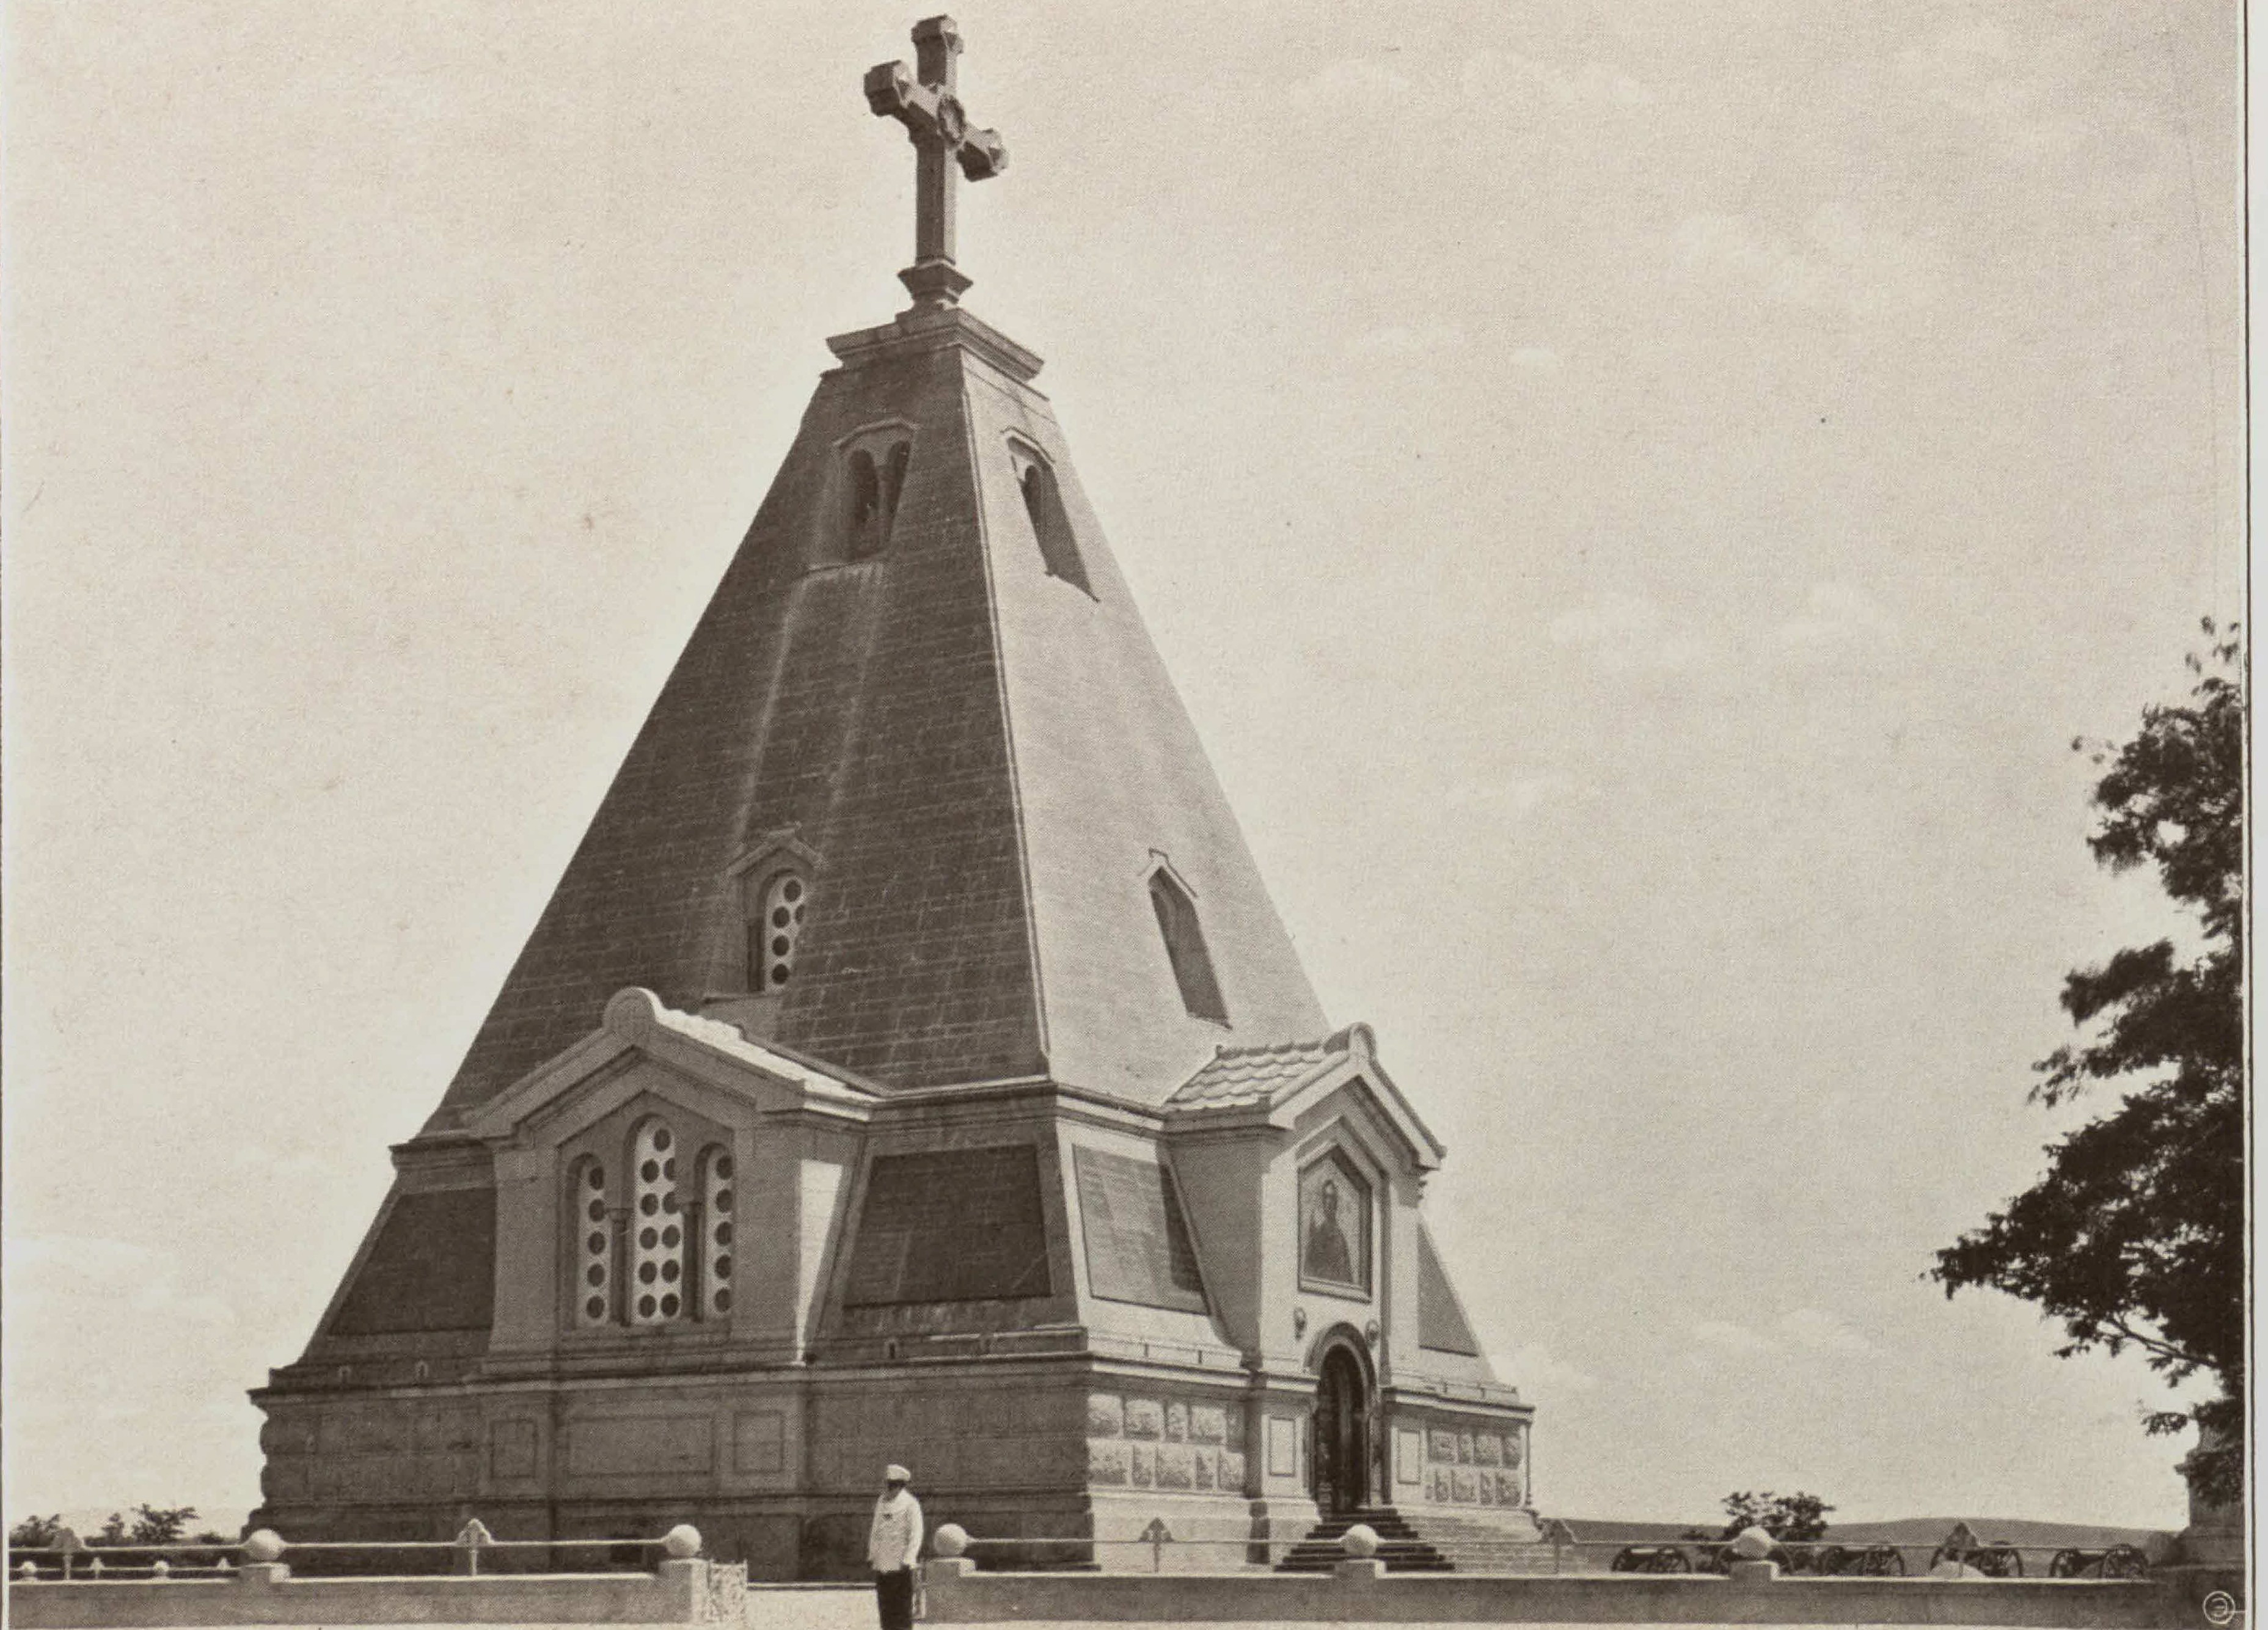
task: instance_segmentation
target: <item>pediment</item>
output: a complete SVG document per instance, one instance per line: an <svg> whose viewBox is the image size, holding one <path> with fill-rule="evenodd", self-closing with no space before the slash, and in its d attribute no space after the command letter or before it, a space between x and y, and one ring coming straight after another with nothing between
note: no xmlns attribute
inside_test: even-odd
<svg viewBox="0 0 2268 1630"><path fill-rule="evenodd" d="M644 1094L720 1123L805 1115L841 1121L863 1122L880 1095L871 1084L746 1037L732 1024L668 1009L650 991L630 987L609 1000L600 1027L521 1078L480 1111L464 1128L470 1135L488 1142L556 1146Z"/></svg>
<svg viewBox="0 0 2268 1630"><path fill-rule="evenodd" d="M1167 1112L1175 1130L1227 1129L1263 1126L1285 1132L1304 1132L1334 1114L1361 1119L1395 1148L1388 1164L1407 1164L1421 1172L1438 1169L1446 1151L1378 1061L1374 1038L1366 1025L1356 1024L1318 1044L1236 1051L1223 1049L1168 1101Z"/></svg>

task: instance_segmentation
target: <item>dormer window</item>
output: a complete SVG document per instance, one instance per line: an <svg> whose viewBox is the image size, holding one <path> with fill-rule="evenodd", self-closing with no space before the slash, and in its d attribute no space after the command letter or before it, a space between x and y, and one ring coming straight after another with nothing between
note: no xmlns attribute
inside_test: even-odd
<svg viewBox="0 0 2268 1630"><path fill-rule="evenodd" d="M1194 1017L1226 1025L1228 1017L1191 897L1168 868L1161 865L1149 877L1149 893L1167 958L1186 1010Z"/></svg>
<svg viewBox="0 0 2268 1630"><path fill-rule="evenodd" d="M764 874L753 888L744 882L749 909L746 927L747 988L754 994L771 994L785 989L794 973L797 944L802 931L808 899L808 884L800 868L784 868Z"/></svg>
<svg viewBox="0 0 2268 1630"><path fill-rule="evenodd" d="M1010 455L1023 506L1046 572L1094 596L1051 466L1036 449L1016 438L1009 442Z"/></svg>
<svg viewBox="0 0 2268 1630"><path fill-rule="evenodd" d="M889 546L909 467L914 426L895 420L865 427L836 443L826 501L819 507L820 521L810 559L814 565L827 566L866 561L880 556Z"/></svg>
<svg viewBox="0 0 2268 1630"><path fill-rule="evenodd" d="M909 458L909 442L901 440L883 445L855 447L849 456L848 503L845 554L850 562L869 559L880 554L887 544Z"/></svg>

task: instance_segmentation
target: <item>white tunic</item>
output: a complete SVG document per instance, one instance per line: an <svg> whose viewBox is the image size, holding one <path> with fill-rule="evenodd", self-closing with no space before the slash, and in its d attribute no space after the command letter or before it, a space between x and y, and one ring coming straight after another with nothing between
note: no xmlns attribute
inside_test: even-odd
<svg viewBox="0 0 2268 1630"><path fill-rule="evenodd" d="M909 1491L901 1489L877 1500L867 1552L872 1568L878 1572L892 1572L915 1566L924 1532L921 1506Z"/></svg>

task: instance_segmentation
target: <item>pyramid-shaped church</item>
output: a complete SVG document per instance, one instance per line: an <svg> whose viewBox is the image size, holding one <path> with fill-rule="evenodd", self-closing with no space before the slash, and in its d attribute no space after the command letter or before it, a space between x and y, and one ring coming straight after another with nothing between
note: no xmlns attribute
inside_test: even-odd
<svg viewBox="0 0 2268 1630"><path fill-rule="evenodd" d="M906 1463L931 1516L976 1534L1089 1541L997 1556L1150 1562L1119 1546L1161 1518L1174 1537L1246 1543L1176 1551L1188 1567L1277 1560L1325 1515L1391 1505L1418 1525L1532 1538L1526 1406L1491 1373L1425 1230L1420 1197L1444 1150L1382 1067L1368 1030L1328 1024L1086 499L1029 352L960 308L953 185L1005 165L998 136L969 127L954 90L958 33L941 17L916 28L918 65L873 69L866 96L911 135L921 176L912 307L885 326L842 335L775 483L437 1111L394 1155L395 1181L303 1355L252 1396L265 1413L262 1523L295 1539L445 1538L475 1515L501 1538L621 1537L686 1519L760 1577L858 1574L879 1469Z"/></svg>

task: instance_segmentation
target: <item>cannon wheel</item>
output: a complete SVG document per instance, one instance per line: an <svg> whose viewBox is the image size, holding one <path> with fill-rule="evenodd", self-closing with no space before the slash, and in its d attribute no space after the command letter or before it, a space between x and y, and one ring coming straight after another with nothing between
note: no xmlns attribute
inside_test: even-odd
<svg viewBox="0 0 2268 1630"><path fill-rule="evenodd" d="M1838 1545L1830 1545L1817 1553L1815 1565L1816 1572L1822 1575L1837 1575L1843 1573L1852 1559L1852 1553Z"/></svg>
<svg viewBox="0 0 2268 1630"><path fill-rule="evenodd" d="M2105 1579L2139 1580L2146 1577L2148 1570L2147 1560L2139 1549L2130 1545L2120 1545L2111 1548L2102 1559L2100 1577Z"/></svg>
<svg viewBox="0 0 2268 1630"><path fill-rule="evenodd" d="M2086 1553L2075 1548L2066 1548L2058 1552L2051 1561L2049 1571L2051 1578L2075 1578L2080 1577L2091 1560Z"/></svg>
<svg viewBox="0 0 2268 1630"><path fill-rule="evenodd" d="M1903 1553L1895 1546L1884 1544L1871 1547L1860 1557L1859 1571L1865 1576L1904 1576L1907 1570Z"/></svg>
<svg viewBox="0 0 2268 1630"><path fill-rule="evenodd" d="M1656 1552L1647 1565L1646 1571L1660 1574L1687 1574L1694 1570L1691 1560L1682 1548L1675 1546L1663 1546Z"/></svg>
<svg viewBox="0 0 2268 1630"><path fill-rule="evenodd" d="M1960 1564L1967 1560L1966 1555L1957 1547L1948 1543L1940 1545L1933 1553L1927 1571L1934 1572L1937 1568L1948 1561Z"/></svg>
<svg viewBox="0 0 2268 1630"><path fill-rule="evenodd" d="M1767 1559L1777 1564L1784 1575L1799 1571L1800 1565L1796 1554L1784 1545L1774 1545Z"/></svg>
<svg viewBox="0 0 2268 1630"><path fill-rule="evenodd" d="M1637 1547L1626 1546L1616 1553L1610 1563L1610 1571L1621 1573L1639 1571L1641 1558Z"/></svg>
<svg viewBox="0 0 2268 1630"><path fill-rule="evenodd" d="M1982 1554L1982 1570L1995 1578L2021 1578L2024 1576L2024 1568L2021 1553L2011 1545L2001 1543L1987 1548Z"/></svg>

